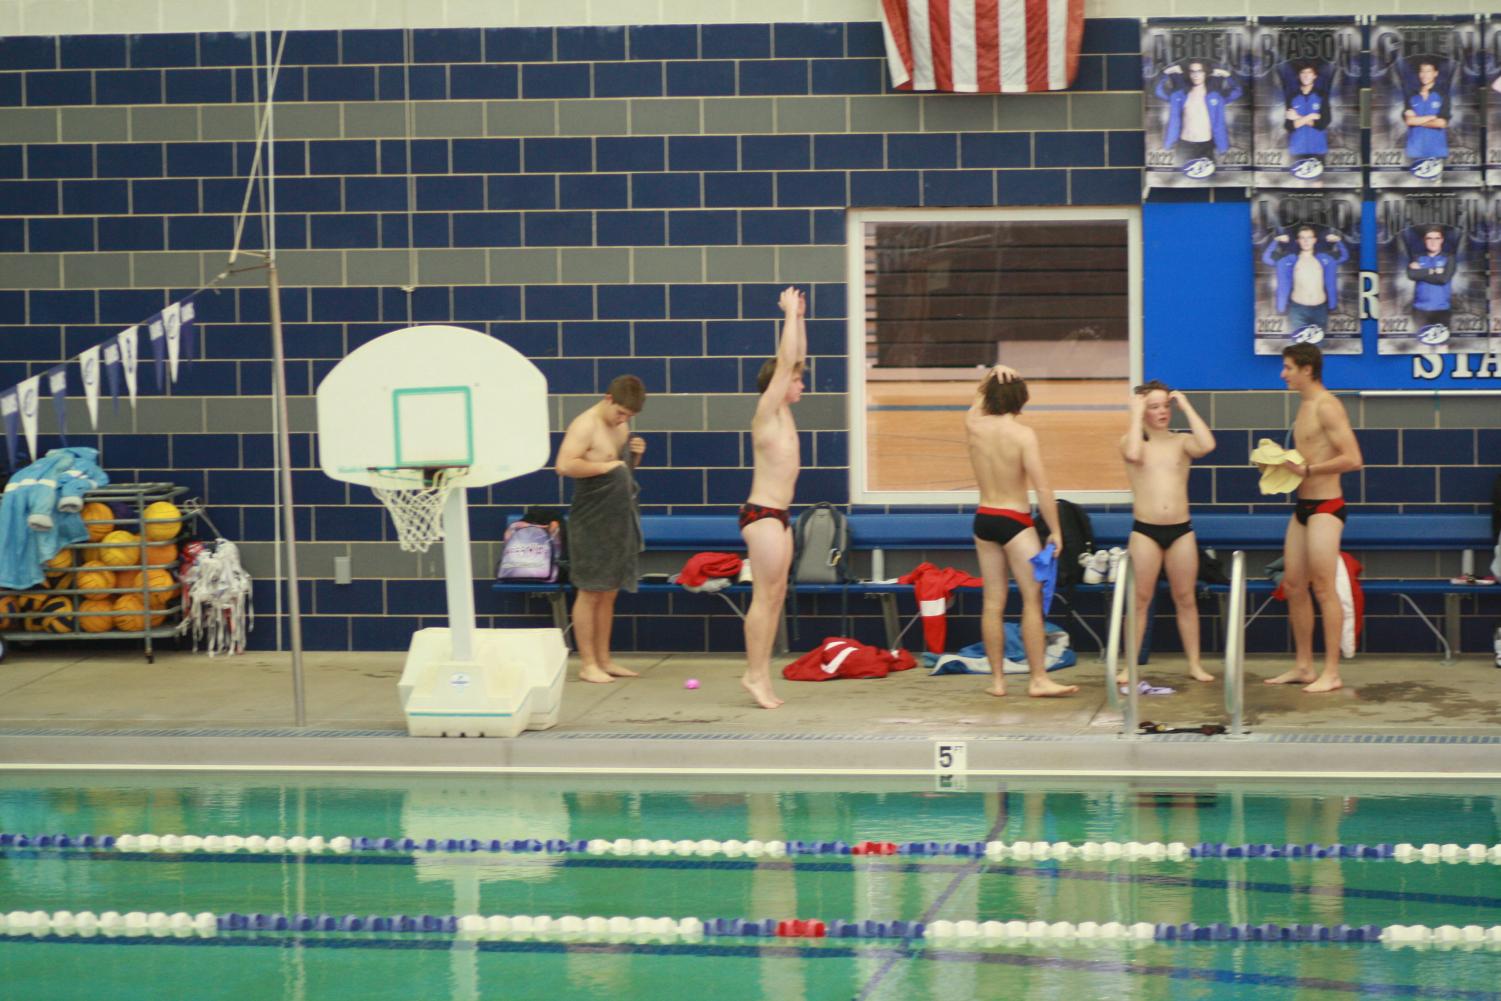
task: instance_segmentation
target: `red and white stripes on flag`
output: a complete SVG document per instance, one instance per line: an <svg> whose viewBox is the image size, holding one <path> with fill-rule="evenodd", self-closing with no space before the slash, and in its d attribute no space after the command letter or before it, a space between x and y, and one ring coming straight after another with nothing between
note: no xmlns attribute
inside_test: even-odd
<svg viewBox="0 0 1501 1001"><path fill-rule="evenodd" d="M1012 93L1062 90L1073 84L1083 29L1083 0L882 0L885 46L894 88L906 90L977 93Z"/></svg>

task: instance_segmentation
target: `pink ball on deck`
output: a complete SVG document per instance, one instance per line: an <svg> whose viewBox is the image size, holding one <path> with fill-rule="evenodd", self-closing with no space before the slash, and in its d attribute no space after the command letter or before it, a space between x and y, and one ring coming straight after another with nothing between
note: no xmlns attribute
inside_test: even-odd
<svg viewBox="0 0 1501 1001"><path fill-rule="evenodd" d="M690 678L684 681L684 689L694 690L700 688L700 683L698 679L694 678Z"/></svg>

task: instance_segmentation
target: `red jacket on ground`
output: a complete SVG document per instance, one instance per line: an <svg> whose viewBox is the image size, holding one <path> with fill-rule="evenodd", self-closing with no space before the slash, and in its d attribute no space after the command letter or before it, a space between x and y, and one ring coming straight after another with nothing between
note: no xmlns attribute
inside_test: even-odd
<svg viewBox="0 0 1501 1001"><path fill-rule="evenodd" d="M905 650L890 651L843 638L833 637L826 639L816 648L785 667L782 672L784 679L798 681L822 681L837 678L881 678L894 671L906 670L915 666L915 658Z"/></svg>
<svg viewBox="0 0 1501 1001"><path fill-rule="evenodd" d="M908 574L899 578L898 583L913 585L923 623L924 635L928 651L939 654L945 650L947 597L955 588L969 586L982 586L983 580L950 567L940 568L925 561Z"/></svg>

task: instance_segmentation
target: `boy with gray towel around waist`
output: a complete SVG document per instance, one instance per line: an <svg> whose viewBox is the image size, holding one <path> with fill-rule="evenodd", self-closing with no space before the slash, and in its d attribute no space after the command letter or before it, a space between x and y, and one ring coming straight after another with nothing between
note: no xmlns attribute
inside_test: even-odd
<svg viewBox="0 0 1501 1001"><path fill-rule="evenodd" d="M613 662L609 649L615 600L619 590L637 591L638 555L643 548L634 472L646 448L643 438L630 434L629 421L643 410L646 391L637 376L622 375L612 381L603 399L576 417L570 424L558 452L556 473L575 480L575 492L568 523L570 575L577 594L572 613L574 633L582 661L580 681L609 684L617 677L636 677L638 673Z"/></svg>

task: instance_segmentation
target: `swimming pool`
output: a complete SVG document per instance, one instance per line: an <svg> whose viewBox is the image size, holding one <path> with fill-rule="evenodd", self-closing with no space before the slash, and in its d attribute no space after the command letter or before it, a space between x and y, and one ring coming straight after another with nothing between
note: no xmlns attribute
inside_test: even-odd
<svg viewBox="0 0 1501 1001"><path fill-rule="evenodd" d="M1407 789L1374 783L1224 784L971 782L962 793L885 780L712 778L310 777L9 773L0 776L0 903L0 980L10 997L96 998L691 998L1205 998L1498 997L1496 946L1399 947L1369 941L1162 941L1163 935L1320 935L1319 929L1501 925L1501 864L1421 859L1304 857L1308 845L1358 845L1374 856L1383 844L1494 845L1501 841L1501 787L1438 783ZM1282 857L1221 857L1247 844ZM632 927L587 918L672 918ZM508 920L462 925L465 914ZM323 838L266 845L254 838ZM201 932L183 922L210 914ZM982 922L1046 922L1018 928ZM1153 935L1128 941L1132 925ZM34 912L50 923L25 927Z"/></svg>

